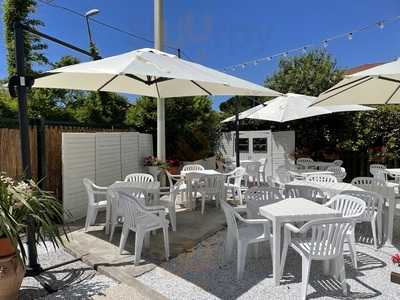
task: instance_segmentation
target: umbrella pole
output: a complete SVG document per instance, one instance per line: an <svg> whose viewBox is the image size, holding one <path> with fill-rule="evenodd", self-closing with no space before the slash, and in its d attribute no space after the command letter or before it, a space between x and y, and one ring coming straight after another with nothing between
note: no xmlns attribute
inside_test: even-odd
<svg viewBox="0 0 400 300"><path fill-rule="evenodd" d="M239 167L240 167L240 158L239 139L239 132L240 122L239 118L240 108L240 99L241 98L237 97L236 105L235 118L235 137L236 135L235 142L235 146L236 162L236 166Z"/></svg>

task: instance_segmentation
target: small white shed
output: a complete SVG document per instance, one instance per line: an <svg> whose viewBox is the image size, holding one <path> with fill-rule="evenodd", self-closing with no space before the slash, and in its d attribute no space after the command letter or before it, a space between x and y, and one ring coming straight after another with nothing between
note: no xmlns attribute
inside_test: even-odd
<svg viewBox="0 0 400 300"><path fill-rule="evenodd" d="M240 160L258 160L266 157L268 161L266 175L275 177L277 168L282 165L295 162L291 158L295 151L295 131L282 131L261 130L257 131L239 131L239 138ZM220 151L223 156L228 156L235 157L235 131L230 132L223 132L220 144Z"/></svg>

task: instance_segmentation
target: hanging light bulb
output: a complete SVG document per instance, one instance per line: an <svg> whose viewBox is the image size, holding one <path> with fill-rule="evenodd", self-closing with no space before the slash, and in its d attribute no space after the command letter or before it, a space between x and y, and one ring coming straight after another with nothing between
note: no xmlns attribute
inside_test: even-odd
<svg viewBox="0 0 400 300"><path fill-rule="evenodd" d="M241 68L244 69L246 65L247 64L241 64Z"/></svg>
<svg viewBox="0 0 400 300"><path fill-rule="evenodd" d="M324 40L323 43L323 47L326 48L328 47L328 40Z"/></svg>
<svg viewBox="0 0 400 300"><path fill-rule="evenodd" d="M348 34L348 40L352 40L353 38L353 33L351 32L349 33Z"/></svg>
<svg viewBox="0 0 400 300"><path fill-rule="evenodd" d="M377 22L377 24L380 29L384 29L384 21L381 21Z"/></svg>
<svg viewBox="0 0 400 300"><path fill-rule="evenodd" d="M268 58L267 56L267 61L271 61L272 59L272 57L270 55Z"/></svg>

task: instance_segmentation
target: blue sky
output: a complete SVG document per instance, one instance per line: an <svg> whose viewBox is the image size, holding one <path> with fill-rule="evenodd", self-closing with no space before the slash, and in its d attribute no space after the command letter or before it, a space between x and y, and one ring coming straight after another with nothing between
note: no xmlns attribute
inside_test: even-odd
<svg viewBox="0 0 400 300"><path fill-rule="evenodd" d="M165 22L165 43L181 48L194 61L216 68L220 68L265 56L306 44L320 41L324 38L347 32L382 19L392 18L400 14L400 0L342 0L330 1L310 0L306 1L290 0L273 1L257 0L248 1L238 0L221 1L211 0L164 0ZM365 63L385 61L400 56L400 21L392 24L387 24L382 31L378 28L354 35L352 40L343 39L330 43L327 49L337 60L339 67L349 67ZM136 34L153 39L153 0L113 0L54 0L53 3L68 7L83 13L92 8L97 8L102 11L96 18ZM42 31L54 35L79 46L86 48L88 41L84 20L78 16L39 3L36 16L45 22L46 26ZM97 46L103 57L153 45L92 23L93 35ZM259 83L276 70L277 60L230 72L232 74ZM53 62L61 56L69 54L79 56L83 61L88 59L59 46L49 43L48 56ZM1 34L0 61L0 77L6 76L5 54L2 25L0 25ZM221 100L219 97L213 104L216 109Z"/></svg>

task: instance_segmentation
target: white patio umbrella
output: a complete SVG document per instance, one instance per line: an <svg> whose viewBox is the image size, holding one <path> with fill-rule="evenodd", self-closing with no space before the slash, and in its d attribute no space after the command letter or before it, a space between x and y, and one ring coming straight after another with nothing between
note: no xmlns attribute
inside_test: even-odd
<svg viewBox="0 0 400 300"><path fill-rule="evenodd" d="M371 68L360 72L345 76L345 78L337 84L320 95L313 105L314 106L322 106L342 104L393 104L400 103L400 60L398 60Z"/></svg>
<svg viewBox="0 0 400 300"><path fill-rule="evenodd" d="M241 113L239 117L253 119L272 121L281 123L314 116L334 113L338 112L355 111L365 111L374 110L374 108L360 105L339 105L324 107L309 107L317 98L315 97L291 93L278 97L261 105L259 105ZM221 122L226 122L233 121L234 117L230 117Z"/></svg>
<svg viewBox="0 0 400 300"><path fill-rule="evenodd" d="M54 88L125 93L163 98L205 95L241 95L264 96L277 96L281 94L253 83L226 74L198 64L183 60L173 55L153 49L145 48L98 60L59 68L47 72L35 79L34 88Z"/></svg>

